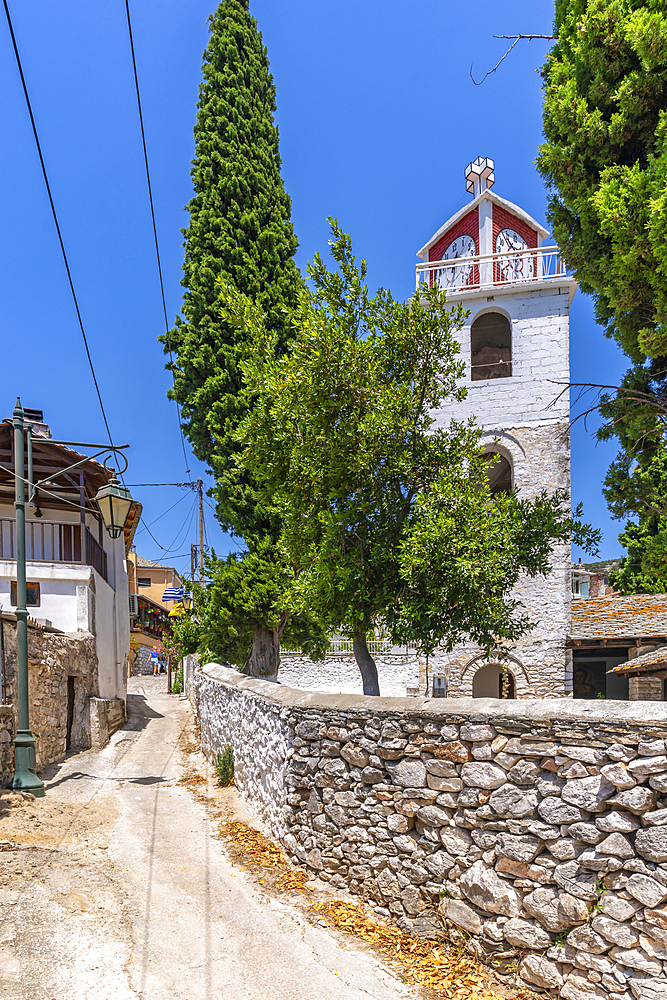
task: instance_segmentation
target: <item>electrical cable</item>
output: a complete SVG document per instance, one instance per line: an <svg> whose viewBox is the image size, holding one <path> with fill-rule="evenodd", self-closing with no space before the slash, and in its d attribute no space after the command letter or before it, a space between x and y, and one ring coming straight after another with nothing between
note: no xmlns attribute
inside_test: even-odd
<svg viewBox="0 0 667 1000"><path fill-rule="evenodd" d="M180 503L187 498L187 494L183 494L174 504L160 515L144 526L151 526L163 517L172 510Z"/></svg>
<svg viewBox="0 0 667 1000"><path fill-rule="evenodd" d="M142 521L137 530L137 534L145 528L149 535L162 551L165 556L180 546L176 544L187 523L186 535L190 527L196 506L196 498L195 498L190 509L176 535L168 547L164 547L155 537L146 523Z"/></svg>
<svg viewBox="0 0 667 1000"><path fill-rule="evenodd" d="M49 201L73 300L95 388L109 440L113 447L113 441L101 395L75 290L69 264L50 186L37 130L12 23L7 0L3 0L4 8L27 107Z"/></svg>
<svg viewBox="0 0 667 1000"><path fill-rule="evenodd" d="M190 531L195 516L197 503L196 505L196 499L193 503L187 523L184 520L183 524L172 541L167 552L173 552L176 548L180 547L180 540L181 533L184 533L184 537L187 537Z"/></svg>
<svg viewBox="0 0 667 1000"><path fill-rule="evenodd" d="M129 484L125 484L130 488L157 487L176 487L196 489L196 484L191 481L190 482L170 483L151 483Z"/></svg>
<svg viewBox="0 0 667 1000"><path fill-rule="evenodd" d="M172 382L175 391L175 380L173 372L173 356L170 337L170 333L157 231L148 157L138 76L133 38L129 4L129 0L125 0L127 22L134 77L138 110L141 132L152 223L157 264L165 325L167 347L169 355L172 374ZM191 478L181 421L180 405L175 397L178 422L184 460L187 474Z"/></svg>

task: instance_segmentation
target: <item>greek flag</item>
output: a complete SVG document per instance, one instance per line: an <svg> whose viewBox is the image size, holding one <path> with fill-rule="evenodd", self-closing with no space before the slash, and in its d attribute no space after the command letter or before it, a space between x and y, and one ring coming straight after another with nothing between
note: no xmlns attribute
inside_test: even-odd
<svg viewBox="0 0 667 1000"><path fill-rule="evenodd" d="M180 588L166 588L161 599L164 601L182 601L187 596L191 596L182 585Z"/></svg>

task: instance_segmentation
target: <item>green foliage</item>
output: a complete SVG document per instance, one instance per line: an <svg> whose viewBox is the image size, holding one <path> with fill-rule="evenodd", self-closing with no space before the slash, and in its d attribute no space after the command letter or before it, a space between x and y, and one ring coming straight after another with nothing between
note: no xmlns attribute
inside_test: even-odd
<svg viewBox="0 0 667 1000"><path fill-rule="evenodd" d="M555 238L585 291L594 294L598 318L634 362L667 356L667 16L663 0L557 0L555 24L556 43L542 72L545 80L544 121L545 142L539 150L538 168L555 193L550 202L549 217Z"/></svg>
<svg viewBox="0 0 667 1000"><path fill-rule="evenodd" d="M288 621L283 619L285 596L280 586L289 587L290 577L274 544L281 527L270 498L262 502L253 479L238 462L237 427L252 404L237 363L245 352L245 333L224 316L224 285L229 284L251 298L262 310L273 335L276 354L283 353L292 335L286 310L296 305L303 281L293 259L298 245L290 220L291 204L281 180L278 130L272 118L277 106L267 53L246 0L223 0L210 20L211 37L203 58L203 79L200 85L192 173L194 195L188 206L190 220L185 235L183 311L169 337L175 354L173 394L180 404L184 430L198 458L208 463L214 474L217 516L223 528L245 540L246 550L242 556L212 561L213 589L198 611L195 641L200 654L249 667L250 672L276 673L280 636ZM258 666L258 637L272 629L272 651L267 668Z"/></svg>
<svg viewBox="0 0 667 1000"><path fill-rule="evenodd" d="M293 649L300 649L316 658L323 656L329 642L319 624L306 614L296 613L289 600L294 578L278 546L268 538L264 538L251 550L239 555L232 554L222 561L213 556L209 563L212 581L207 590L205 607L200 618L200 650L207 660L227 662L246 670L256 631L260 628L275 630L277 637Z"/></svg>
<svg viewBox="0 0 667 1000"><path fill-rule="evenodd" d="M219 782L221 785L226 787L232 784L234 777L234 761L233 746L230 744L216 754L214 761L214 765Z"/></svg>
<svg viewBox="0 0 667 1000"><path fill-rule="evenodd" d="M463 371L453 333L464 320L463 310L450 308L441 289L423 287L419 298L400 304L384 289L371 298L364 283L366 266L357 267L348 238L333 220L331 251L339 270L330 272L317 254L309 272L314 290L303 294L292 319L297 336L289 356L276 357L275 338L256 305L229 287L227 315L251 335L253 350L241 365L255 402L239 431L245 443L244 462L279 510L283 525L282 542L296 579L289 600L298 608L308 608L318 621L354 636L385 624L395 642L414 641L427 652L443 641L449 649L466 633L488 649L519 636L530 624L508 594L522 570L532 574L548 572L551 543L569 539L572 522L564 510L565 494L520 501L515 495L490 496L486 461L479 444L480 431L472 421L437 427L431 414L446 400L459 401L466 393L457 383Z"/></svg>
<svg viewBox="0 0 667 1000"><path fill-rule="evenodd" d="M662 593L667 591L667 509L664 504L667 493L667 451L661 449L646 461L630 463L623 452L611 467L605 491L612 513L620 518L639 510L638 520L628 522L619 537L627 552L627 557L621 560L619 568L608 575L612 585L623 594L642 593Z"/></svg>
<svg viewBox="0 0 667 1000"><path fill-rule="evenodd" d="M638 516L641 538L656 537L655 524L645 528L647 498L636 491L646 482L636 474L637 466L645 466L665 447L663 422L656 414L665 413L667 362L667 11L663 0L557 0L555 24L556 42L542 71L545 81L544 120L545 139L538 157L538 168L554 192L548 214L554 236L584 290L594 295L597 318L634 363L616 396L604 396L601 411L607 422L599 433L600 438L619 437L622 450L604 482L610 506ZM619 539L634 546L632 573L627 565L616 581L623 587L655 588L664 571L646 575L649 552L631 525ZM667 548L667 539L659 544L660 553Z"/></svg>
<svg viewBox="0 0 667 1000"><path fill-rule="evenodd" d="M291 205L281 179L278 130L272 119L277 103L266 50L246 0L223 0L210 20L211 37L203 59L203 80L200 84L192 177L195 194L188 206L190 221L185 234L184 293L182 312L169 336L174 354L174 395L180 404L184 429L198 458L210 465L217 479L216 495L218 516L223 527L247 538L276 529L271 513L256 501L254 483L241 473L234 459L237 450L235 431L249 404L237 363L243 348L243 333L222 317L220 278L232 284L260 305L275 336L276 351L283 350L290 334L284 309L295 305L302 280L293 259L298 245L290 219Z"/></svg>

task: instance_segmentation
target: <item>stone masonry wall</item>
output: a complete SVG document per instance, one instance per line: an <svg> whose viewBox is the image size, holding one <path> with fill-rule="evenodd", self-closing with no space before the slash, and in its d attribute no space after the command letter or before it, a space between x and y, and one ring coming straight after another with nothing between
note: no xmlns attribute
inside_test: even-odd
<svg viewBox="0 0 667 1000"><path fill-rule="evenodd" d="M651 703L370 698L311 694L251 679L211 663L194 675L191 694L207 756L233 743L238 785L291 856L337 888L352 890L410 932L467 941L468 949L488 959L517 963L522 980L568 1000L632 1000L667 996L667 727L662 704Z"/></svg>
<svg viewBox="0 0 667 1000"><path fill-rule="evenodd" d="M68 677L74 677L74 706L71 739L72 747L91 747L91 728L95 728L100 702L104 712L116 703L96 698L98 663L94 636L89 633L68 634L44 631L36 627L28 626L28 649L30 725L36 737L36 758L37 770L62 758L66 751L68 696ZM18 724L18 708L16 694L16 622L3 619L0 626L4 629L5 672L7 691L7 702L11 705L12 729ZM118 702L124 719L124 702ZM116 711L111 713L117 729Z"/></svg>
<svg viewBox="0 0 667 1000"><path fill-rule="evenodd" d="M571 556L569 544L555 546L550 559L552 571L546 578L522 576L512 594L522 602L522 610L535 623L533 629L515 643L507 663L514 676L516 698L548 697L570 697L572 690L572 659L565 643L570 625L571 593ZM514 471L514 480L526 497L533 497L542 490L569 489L569 424L564 423L493 431L492 435L485 435L484 440L497 436L499 448L511 459ZM495 659L485 657L479 647L471 643L462 643L449 654L436 653L431 660L431 674L447 676L447 689L451 697L472 697L474 674L481 668ZM419 686L424 687L423 676Z"/></svg>
<svg viewBox="0 0 667 1000"><path fill-rule="evenodd" d="M13 774L14 767L13 762L14 758L12 741L13 737L13 711L11 706L4 705L0 705L0 788L6 787Z"/></svg>
<svg viewBox="0 0 667 1000"><path fill-rule="evenodd" d="M628 678L629 684L629 699L632 701L662 701L663 687L663 683L662 678L648 674Z"/></svg>

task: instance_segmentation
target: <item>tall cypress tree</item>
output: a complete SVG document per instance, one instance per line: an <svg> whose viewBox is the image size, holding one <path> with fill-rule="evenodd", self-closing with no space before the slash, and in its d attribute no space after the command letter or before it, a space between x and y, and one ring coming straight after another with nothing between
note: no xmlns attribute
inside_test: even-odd
<svg viewBox="0 0 667 1000"><path fill-rule="evenodd" d="M277 100L267 54L247 0L223 0L210 19L211 37L203 58L203 79L200 85L195 135L196 153L191 173L195 192L188 206L190 224L184 231L185 256L182 283L185 287L182 312L169 336L175 356L173 394L181 406L183 427L197 457L210 465L218 483L216 495L219 520L224 528L244 537L265 534L268 513L256 504L252 484L238 476L234 460L237 450L233 433L247 409L238 362L244 347L238 332L222 317L223 293L221 282L231 284L261 305L278 337L278 350L283 349L289 336L285 310L295 306L302 280L293 258L299 245L290 220L291 202L281 179L278 130L273 120Z"/></svg>
<svg viewBox="0 0 667 1000"><path fill-rule="evenodd" d="M217 516L223 528L244 539L247 549L246 558L233 557L214 563L214 602L222 621L207 622L208 631L221 638L216 654L242 666L244 658L240 650L247 647L246 669L253 675L275 677L278 668L280 640L286 627L307 647L310 623L296 620L284 608L283 597L291 575L280 569L281 557L276 545L280 524L273 510L259 501L252 481L236 464L238 446L234 434L249 405L238 363L244 352L244 335L224 318L225 288L232 285L260 305L277 337L277 353L284 351L290 336L286 310L295 307L303 281L293 259L298 246L290 218L291 204L281 179L278 130L273 120L277 100L267 54L247 0L223 0L210 19L211 37L203 58L203 79L200 85L192 173L194 195L188 206L190 221L184 232L185 256L182 283L185 288L182 309L169 338L173 354L174 387L171 394L181 405L182 425L197 457L208 464L216 479Z"/></svg>

